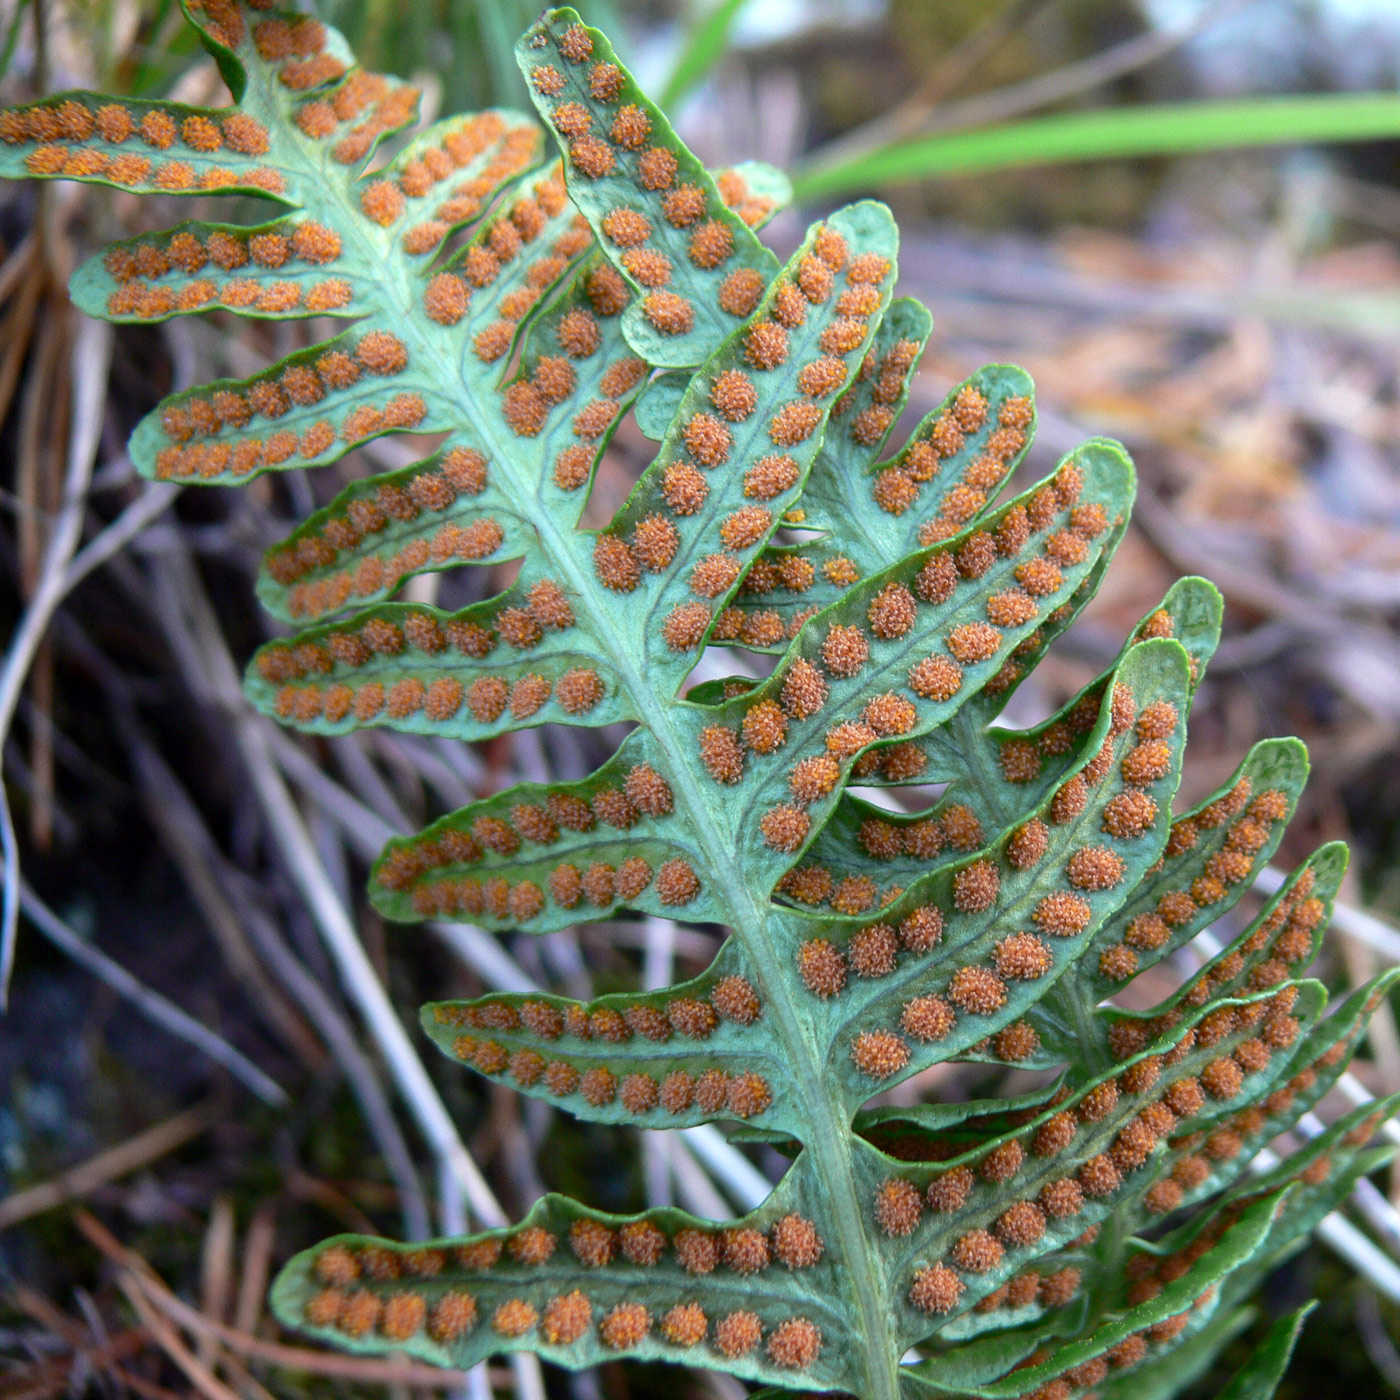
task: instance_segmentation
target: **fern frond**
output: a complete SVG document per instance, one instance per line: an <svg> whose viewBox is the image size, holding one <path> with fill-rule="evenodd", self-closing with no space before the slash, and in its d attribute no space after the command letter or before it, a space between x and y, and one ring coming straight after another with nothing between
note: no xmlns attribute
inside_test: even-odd
<svg viewBox="0 0 1400 1400"><path fill-rule="evenodd" d="M136 428L131 457L146 475L196 485L327 464L381 433L435 433L440 445L414 464L353 481L268 551L257 587L270 612L294 629L252 658L245 689L255 707L311 734L378 725L470 742L545 723L633 726L609 760L586 778L518 784L390 843L371 874L371 898L391 920L451 919L536 934L633 911L729 930L710 967L683 984L580 1001L544 992L429 1004L422 1027L449 1059L588 1120L657 1128L718 1122L779 1147L791 1161L767 1201L740 1221L704 1221L675 1210L618 1217L551 1195L512 1228L421 1245L342 1235L294 1258L273 1290L278 1316L334 1345L458 1366L520 1348L577 1368L620 1356L703 1364L770 1387L895 1396L1167 1396L1207 1366L1240 1326L1249 1291L1380 1158L1360 1150L1388 1103L1340 1119L1267 1174L1244 1181L1250 1157L1296 1125L1338 1079L1392 977L1381 978L1329 1010L1322 984L1307 980L1346 861L1325 846L1185 985L1143 1012L1110 1000L1237 906L1278 846L1308 773L1301 744L1266 740L1206 802L1173 817L1191 703L1220 635L1221 596L1203 579L1184 579L1136 626L1113 662L1051 718L1024 730L996 724L1014 690L1093 597L1128 526L1135 476L1120 445L1093 439L1020 495L1001 496L1035 429L1031 383L1013 366L980 369L892 451L887 446L932 322L919 302L895 297L897 234L889 210L869 201L834 211L781 264L757 232L788 191L764 166L709 175L594 31L567 8L548 12L517 51L539 118L500 110L444 120L413 135L414 90L358 68L341 38L312 18L230 0L184 1L235 100L211 110L72 93L0 115L0 174L92 180L138 191L254 193L277 202L276 217L253 225L194 222L121 242L82 266L73 295L92 314L135 323L222 307L256 318L341 317L344 330L255 374L173 394ZM627 498L598 529L583 525L596 463L627 412L658 447ZM456 612L393 597L422 572L509 562L519 566L504 591ZM870 1108L879 1093L954 1058L986 1065L983 1098ZM768 678L684 685L705 646L771 653ZM1290 1321L1234 1384L1238 1400L1268 1393L1292 1345ZM858 790L932 781L947 787L929 810L895 816ZM997 1066L1052 1071L1037 1088L999 1098Z"/></svg>

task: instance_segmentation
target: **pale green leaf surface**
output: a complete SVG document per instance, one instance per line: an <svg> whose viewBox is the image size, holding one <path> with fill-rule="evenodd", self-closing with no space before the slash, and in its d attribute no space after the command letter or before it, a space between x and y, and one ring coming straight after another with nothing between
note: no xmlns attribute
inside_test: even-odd
<svg viewBox="0 0 1400 1400"><path fill-rule="evenodd" d="M607 246L664 259L666 272L655 276L621 252L617 259L639 297L626 322L633 347L653 364L664 367L699 364L743 317L725 309L721 288L727 279L747 269L764 285L778 272L776 260L740 216L730 211L711 175L676 139L667 119L616 63L616 56L602 32L583 26L576 11L566 7L548 11L517 45L517 58L540 114L564 145L571 196ZM609 236L607 218L623 209L644 219L648 234L635 245L630 234ZM697 190L697 208L683 216L666 210L664 199L684 186ZM609 65L621 74L621 85L597 96L593 74L597 65ZM653 149L669 153L664 174L649 169L644 160ZM774 200L761 194L752 216L758 221L769 213ZM570 109L561 125L560 109ZM703 234L703 254L695 240Z"/></svg>

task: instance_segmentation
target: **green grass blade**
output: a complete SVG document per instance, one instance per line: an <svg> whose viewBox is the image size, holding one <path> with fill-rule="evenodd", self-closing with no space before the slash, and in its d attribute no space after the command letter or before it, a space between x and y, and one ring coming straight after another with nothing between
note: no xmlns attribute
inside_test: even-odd
<svg viewBox="0 0 1400 1400"><path fill-rule="evenodd" d="M18 42L22 25L28 10L28 0L20 0L13 13L0 56L0 78L7 74Z"/></svg>
<svg viewBox="0 0 1400 1400"><path fill-rule="evenodd" d="M749 0L722 0L693 24L664 88L659 102L664 107L674 107L683 96L704 79L723 57L733 23Z"/></svg>
<svg viewBox="0 0 1400 1400"><path fill-rule="evenodd" d="M971 131L942 134L897 142L828 167L810 166L793 173L794 192L797 198L831 197L890 183L1113 158L1174 154L1256 146L1383 139L1400 135L1400 96L1376 93L1155 105L1053 115Z"/></svg>

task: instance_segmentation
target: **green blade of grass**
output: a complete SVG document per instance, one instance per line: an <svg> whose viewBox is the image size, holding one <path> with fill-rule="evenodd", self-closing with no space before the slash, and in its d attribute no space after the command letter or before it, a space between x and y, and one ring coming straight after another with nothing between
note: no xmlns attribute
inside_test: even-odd
<svg viewBox="0 0 1400 1400"><path fill-rule="evenodd" d="M512 5L510 13L504 13L501 4L478 5L476 11L483 48L483 54L491 80L492 102L504 105L519 105L525 99L525 92L514 57L514 48L520 25L520 17Z"/></svg>
<svg viewBox="0 0 1400 1400"><path fill-rule="evenodd" d="M692 25L684 46L664 87L660 102L663 107L672 106L705 77L724 55L733 23L748 0L722 0Z"/></svg>
<svg viewBox="0 0 1400 1400"><path fill-rule="evenodd" d="M13 13L0 57L0 78L7 74L19 39L22 23L28 9L28 0L20 0Z"/></svg>
<svg viewBox="0 0 1400 1400"><path fill-rule="evenodd" d="M792 174L796 198L828 197L891 183L1121 157L1176 154L1253 146L1382 139L1400 136L1400 96L1385 94L1353 94L1157 105L1053 115L975 130L936 135L893 143L830 166L810 165Z"/></svg>

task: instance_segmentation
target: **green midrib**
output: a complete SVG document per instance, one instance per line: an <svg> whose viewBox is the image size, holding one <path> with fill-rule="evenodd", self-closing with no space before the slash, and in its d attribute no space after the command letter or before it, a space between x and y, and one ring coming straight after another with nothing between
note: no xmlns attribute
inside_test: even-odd
<svg viewBox="0 0 1400 1400"><path fill-rule="evenodd" d="M639 718L666 755L679 812L705 852L712 890L717 892L735 936L745 948L783 1044L812 1132L805 1145L829 1211L827 1223L836 1240L853 1315L861 1318L862 1400L899 1400L899 1351L892 1329L886 1277L863 1226L864 1216L849 1149L850 1127L836 1112L824 1085L821 1062L811 1053L789 992L791 980L769 935L767 910L743 885L723 878L734 859L726 849L727 836L711 820L668 710L633 664L628 642L619 634L594 582L548 509L542 509L531 521L548 556L567 576L615 670L636 705ZM413 352L439 366L438 386L452 384L464 391L452 402L490 448L489 457L532 500L538 485L514 469L516 441L501 441L499 422L487 420L458 363L432 343L417 336L417 313L411 288L402 279L386 279L373 282L394 332L413 344ZM363 215L328 169L302 166L302 173L313 179L342 206L339 229L361 246L368 269L398 265L388 240L368 237ZM266 105L281 111L264 84ZM249 87L262 76L251 70Z"/></svg>
<svg viewBox="0 0 1400 1400"><path fill-rule="evenodd" d="M849 1271L846 1291L863 1323L865 1388L861 1394L873 1400L896 1400L898 1391L896 1343L889 1330L889 1309L884 1306L887 1280L863 1227L864 1216L847 1141L850 1136L849 1124L838 1117L824 1083L821 1060L811 1052L789 993L792 980L769 936L767 905L754 900L742 882L725 881L722 873L734 863L727 851L728 836L708 818L708 807L699 793L694 772L686 760L668 711L626 659L629 654L605 614L599 623L606 627L618 672L636 704L641 721L666 755L676 801L705 853L713 889L718 892L729 923L747 953L767 1007L773 1017L810 1126L805 1143L830 1211L828 1221L840 1242L840 1254ZM569 557L571 580L582 594L589 582L569 549L561 549ZM589 615L596 616L589 596Z"/></svg>

